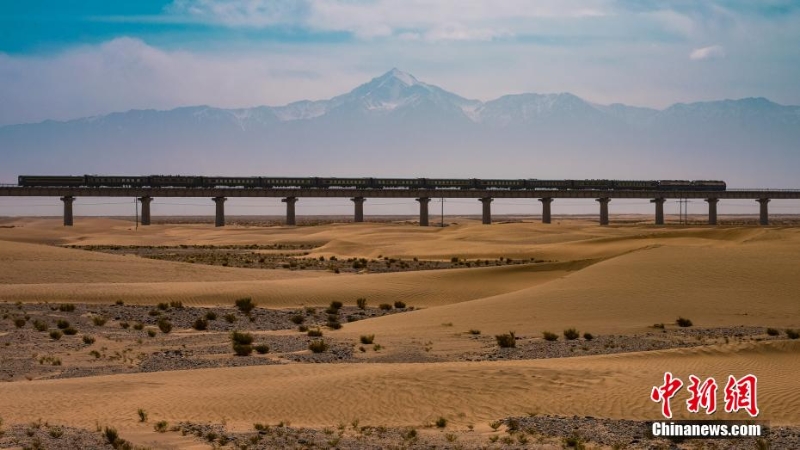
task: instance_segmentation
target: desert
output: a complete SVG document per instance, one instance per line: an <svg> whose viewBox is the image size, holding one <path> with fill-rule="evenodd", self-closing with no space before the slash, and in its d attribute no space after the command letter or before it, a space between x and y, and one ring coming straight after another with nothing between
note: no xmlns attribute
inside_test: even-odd
<svg viewBox="0 0 800 450"><path fill-rule="evenodd" d="M203 223L162 223L137 228L128 219L80 218L73 227L62 227L56 218L6 218L0 231L0 407L2 448L138 447L143 448L715 448L759 448L767 442L755 439L675 442L644 437L644 421L659 419L660 407L648 397L667 371L686 380L690 374L718 379L752 373L758 376L758 419L770 422L773 449L800 446L798 305L800 234L793 225L762 227L738 224L653 226L633 216L604 228L580 217L563 217L551 225L514 217L486 226L468 217L448 217L447 226L424 228L398 220L288 227L246 222L217 229ZM671 400L676 419L698 418L683 406L689 394L684 390ZM750 419L743 411L722 415L730 419ZM244 336L237 352L234 332Z"/></svg>

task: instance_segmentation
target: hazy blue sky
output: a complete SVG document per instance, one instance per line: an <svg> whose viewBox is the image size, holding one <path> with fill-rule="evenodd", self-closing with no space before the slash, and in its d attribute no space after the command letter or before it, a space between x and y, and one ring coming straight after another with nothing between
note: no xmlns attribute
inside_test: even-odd
<svg viewBox="0 0 800 450"><path fill-rule="evenodd" d="M29 0L0 2L0 125L55 119L61 120L136 108L166 109L186 105L206 104L225 107L284 104L295 100L327 98L344 92L396 66L426 81L470 98L486 99L517 92L571 92L592 101L662 107L674 102L764 96L782 104L800 104L800 2L794 0L706 0L702 1L594 0L490 1L468 0L332 0L306 1L262 0L147 0L125 1L89 0Z"/></svg>

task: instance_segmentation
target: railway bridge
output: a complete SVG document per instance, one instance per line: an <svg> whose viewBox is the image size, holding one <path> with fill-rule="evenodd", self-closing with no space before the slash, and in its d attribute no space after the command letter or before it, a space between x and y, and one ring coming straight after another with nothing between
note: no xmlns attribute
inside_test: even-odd
<svg viewBox="0 0 800 450"><path fill-rule="evenodd" d="M141 201L141 225L151 224L150 205L155 198L192 197L210 198L215 204L215 226L225 226L225 201L232 197L262 197L281 198L286 205L286 225L296 225L296 204L303 198L350 198L354 205L354 222L363 222L365 204L369 198L414 198L419 204L419 222L421 226L429 226L428 205L432 199L473 198L481 203L483 224L492 223L491 205L494 198L509 199L535 199L542 203L542 223L550 223L552 211L558 199L592 198L599 203L599 225L609 225L609 204L614 199L649 199L655 205L654 224L664 225L664 204L667 199L704 199L708 205L708 224L717 225L717 205L719 201L729 199L750 199L757 203L761 225L769 225L768 206L771 200L800 199L800 190L769 190L763 189L708 191L678 190L600 190L596 189L568 190L451 189L441 188L436 189L318 188L198 188L163 187L38 187L0 186L0 196L23 197L59 197L63 203L63 222L65 226L73 226L73 204L78 197L135 197Z"/></svg>

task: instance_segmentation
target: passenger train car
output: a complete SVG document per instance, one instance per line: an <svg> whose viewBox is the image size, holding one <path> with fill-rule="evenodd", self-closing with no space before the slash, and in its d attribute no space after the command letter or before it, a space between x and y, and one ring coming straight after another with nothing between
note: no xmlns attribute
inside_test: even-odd
<svg viewBox="0 0 800 450"><path fill-rule="evenodd" d="M136 187L179 188L294 188L317 189L429 189L532 190L641 190L664 191L726 191L726 182L717 180L605 180L601 179L571 180L502 179L374 178L272 177L214 177L171 175L129 176L107 176L95 175L73 176L35 176L23 175L18 178L18 186L29 187Z"/></svg>

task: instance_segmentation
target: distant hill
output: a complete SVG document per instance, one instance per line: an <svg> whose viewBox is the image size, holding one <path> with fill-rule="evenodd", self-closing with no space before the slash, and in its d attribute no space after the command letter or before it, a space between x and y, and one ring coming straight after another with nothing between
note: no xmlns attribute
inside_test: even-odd
<svg viewBox="0 0 800 450"><path fill-rule="evenodd" d="M167 111L136 110L63 122L47 121L40 123L0 127L0 181L11 182L21 173L62 174L104 173L133 174L177 173L262 175L457 176L556 178L663 178L724 179L734 186L800 187L795 171L800 165L800 107L775 104L763 97L672 105L664 110L627 106L594 104L569 93L508 95L486 102L468 99L416 79L407 73L394 69L342 95L326 100L298 102L278 107L263 106L245 109L223 109L206 106L183 107Z"/></svg>

